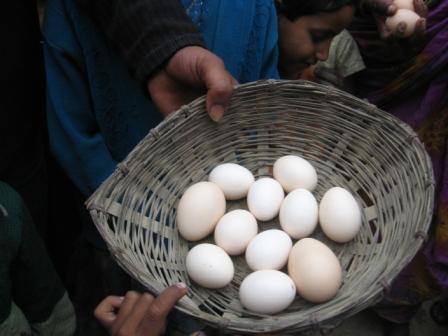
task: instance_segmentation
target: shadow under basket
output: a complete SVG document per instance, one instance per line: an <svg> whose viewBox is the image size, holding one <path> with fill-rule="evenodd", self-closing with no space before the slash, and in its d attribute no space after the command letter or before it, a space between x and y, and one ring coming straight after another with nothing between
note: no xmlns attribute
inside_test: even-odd
<svg viewBox="0 0 448 336"><path fill-rule="evenodd" d="M168 286L182 281L189 286L189 294L179 301L176 308L185 313L225 332L257 333L283 330L288 333L333 327L346 318L378 302L395 277L415 255L426 237L433 211L434 179L430 160L422 144L411 128L396 118L368 103L336 89L304 81L278 81L271 80L244 84L236 89L224 118L220 123L213 123L205 112L205 98L201 97L170 116L144 138L86 203L91 216L114 257L123 268L156 295ZM339 258L343 271L343 283L337 295L328 302L317 304L307 302L298 296L289 308L274 316L256 314L242 307L238 293L240 282L250 273L243 256L234 257L235 275L230 285L218 290L209 290L192 283L187 274L185 264L186 254L194 244L213 241L211 237L193 244L181 238L176 229L176 208L184 190L193 183L207 180L209 172L219 163L234 162L247 168L257 177L272 176L272 165L279 157L292 154L305 158L316 168L319 182L314 193L318 203L328 188L339 186L349 190L362 208L362 227L355 239L347 244L332 243L318 227L311 236L326 243ZM227 210L247 208L246 201L227 202ZM259 223L260 230L279 226L277 219Z"/></svg>

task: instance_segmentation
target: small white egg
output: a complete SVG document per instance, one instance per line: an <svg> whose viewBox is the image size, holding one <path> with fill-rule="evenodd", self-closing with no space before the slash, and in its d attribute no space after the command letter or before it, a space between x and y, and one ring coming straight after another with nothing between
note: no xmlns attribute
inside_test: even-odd
<svg viewBox="0 0 448 336"><path fill-rule="evenodd" d="M287 274L274 270L261 270L250 274L244 279L240 286L239 293L240 301L244 307L251 311L262 314L275 314L287 308L294 300L296 293L296 289L293 281Z"/></svg>
<svg viewBox="0 0 448 336"><path fill-rule="evenodd" d="M312 165L306 160L300 157L292 155L288 155L280 158L274 163L273 170L273 176L282 186L287 193L295 189L302 188L312 191L316 188L318 179L316 171Z"/></svg>
<svg viewBox="0 0 448 336"><path fill-rule="evenodd" d="M362 222L361 211L359 206L355 199L350 192L343 188L335 187L326 191L319 205L319 223L324 233L331 239L336 242L343 243L347 242L353 239L360 230Z"/></svg>
<svg viewBox="0 0 448 336"><path fill-rule="evenodd" d="M303 238L309 236L314 230L317 225L318 219L318 205L316 200L312 193L305 189L296 189L287 195L282 203L280 210L279 217L280 224L283 230L295 239Z"/></svg>
<svg viewBox="0 0 448 336"><path fill-rule="evenodd" d="M220 288L225 286L232 281L234 273L234 266L232 260L223 249L216 245L204 243L194 246L188 253L186 259L186 267L188 275L193 281L202 286L208 288Z"/></svg>
<svg viewBox="0 0 448 336"><path fill-rule="evenodd" d="M414 11L414 1L412 0L395 0L392 2L396 5L397 9L405 9L409 10Z"/></svg>
<svg viewBox="0 0 448 336"><path fill-rule="evenodd" d="M290 254L288 262L288 272L295 284L299 295L311 302L318 303L327 301L336 295L342 283L342 271L340 263L335 254L323 243L313 238L305 238L298 241L293 247Z"/></svg>
<svg viewBox="0 0 448 336"><path fill-rule="evenodd" d="M385 24L388 29L400 37L409 37L414 32L417 21L420 19L420 16L414 12L410 10L404 9L398 9L395 15L386 19ZM400 23L404 23L406 25L405 30L403 34L398 34L397 30Z"/></svg>
<svg viewBox="0 0 448 336"><path fill-rule="evenodd" d="M292 240L283 230L271 229L262 232L255 236L249 243L246 249L245 259L250 269L255 270L253 271L266 269L277 270L281 269L287 262L289 253L292 247Z"/></svg>
<svg viewBox="0 0 448 336"><path fill-rule="evenodd" d="M250 186L247 198L248 207L250 212L255 216L255 218L261 221L267 221L272 219L277 216L282 202L284 198L284 192L282 186L275 180L267 176L256 181Z"/></svg>
<svg viewBox="0 0 448 336"><path fill-rule="evenodd" d="M217 184L222 190L227 200L235 200L240 199L246 196L250 186L254 181L254 177L252 173L246 168L240 165L233 163L225 163L217 166L212 170L209 176L209 181Z"/></svg>
<svg viewBox="0 0 448 336"><path fill-rule="evenodd" d="M216 244L225 250L230 255L238 255L243 253L250 241L258 232L258 227L256 219L249 211L243 210L234 210L222 216L215 228L214 237Z"/></svg>
<svg viewBox="0 0 448 336"><path fill-rule="evenodd" d="M226 207L226 201L223 193L217 185L211 182L199 182L191 186L185 191L180 200L177 208L176 223L180 234L185 240L196 241L204 238L212 232L219 219L224 215Z"/></svg>

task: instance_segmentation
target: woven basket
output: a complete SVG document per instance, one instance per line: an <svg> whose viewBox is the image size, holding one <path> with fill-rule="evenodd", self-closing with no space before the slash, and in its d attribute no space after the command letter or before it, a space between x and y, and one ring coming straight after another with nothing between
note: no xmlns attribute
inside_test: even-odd
<svg viewBox="0 0 448 336"><path fill-rule="evenodd" d="M331 327L357 312L379 302L394 278L413 257L426 237L433 210L434 181L431 164L424 147L410 127L372 105L339 90L303 81L260 81L238 86L222 122L214 123L206 116L204 96L177 111L149 133L90 198L87 206L96 225L118 263L139 282L157 294L170 285L183 281L189 286L189 294L177 303L177 309L224 331L253 333L278 331L293 332ZM220 290L208 290L191 282L185 269L185 256L193 244L182 239L176 229L176 206L185 189L193 183L206 180L211 169L221 162L235 162L248 168L256 177L272 175L272 166L276 159L287 154L299 155L310 161L317 170L319 181L314 194L319 202L326 190L334 186L341 186L351 191L363 208L362 229L354 240L346 244L336 244L326 239L319 228L311 235L327 244L339 257L343 270L343 284L336 297L326 303L312 304L298 297L288 309L274 316L255 314L243 308L238 299L239 286L245 276L250 272L243 257L234 257L235 276L231 284ZM228 203L228 210L246 207L245 201ZM261 230L278 226L276 219L259 225Z"/></svg>

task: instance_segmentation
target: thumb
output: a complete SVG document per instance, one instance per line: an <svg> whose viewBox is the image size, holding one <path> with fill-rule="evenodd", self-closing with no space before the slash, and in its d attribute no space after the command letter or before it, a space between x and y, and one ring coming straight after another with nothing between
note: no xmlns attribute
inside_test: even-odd
<svg viewBox="0 0 448 336"><path fill-rule="evenodd" d="M143 319L140 323L139 329L143 335L160 335L165 328L165 321L168 315L178 300L184 296L187 292L187 286L183 283L179 283L167 288L153 301L151 305L148 309Z"/></svg>
<svg viewBox="0 0 448 336"><path fill-rule="evenodd" d="M223 61L211 53L210 56L203 59L200 65L200 75L207 89L206 108L212 120L218 121L222 118L231 98L236 81L232 76L225 68Z"/></svg>

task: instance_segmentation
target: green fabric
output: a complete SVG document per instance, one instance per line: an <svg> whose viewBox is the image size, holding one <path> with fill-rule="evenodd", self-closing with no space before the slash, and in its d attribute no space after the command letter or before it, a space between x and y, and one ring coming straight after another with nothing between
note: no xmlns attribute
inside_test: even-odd
<svg viewBox="0 0 448 336"><path fill-rule="evenodd" d="M65 290L52 265L30 216L20 196L7 184L0 182L0 291L1 302L0 307L0 324L8 317L10 312L10 304L13 300L20 307L30 324L44 321L48 319L55 305L62 297Z"/></svg>
<svg viewBox="0 0 448 336"><path fill-rule="evenodd" d="M6 319L0 323L0 335L11 335L30 336L32 335L31 328L23 313L18 306L12 302L9 306L11 308L7 310L11 311L10 312Z"/></svg>
<svg viewBox="0 0 448 336"><path fill-rule="evenodd" d="M0 325L0 335L5 335L36 336L40 335L45 336L70 336L74 335L76 327L76 321L73 306L67 294L65 294L54 307L48 319L44 322L32 324L30 325L20 308L13 302L11 304L10 314Z"/></svg>
<svg viewBox="0 0 448 336"><path fill-rule="evenodd" d="M31 326L33 335L44 335L67 336L72 336L75 332L76 326L76 322L74 308L69 298L67 292L63 296L55 306L49 318L45 321L40 323L32 324Z"/></svg>

